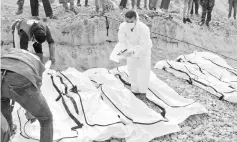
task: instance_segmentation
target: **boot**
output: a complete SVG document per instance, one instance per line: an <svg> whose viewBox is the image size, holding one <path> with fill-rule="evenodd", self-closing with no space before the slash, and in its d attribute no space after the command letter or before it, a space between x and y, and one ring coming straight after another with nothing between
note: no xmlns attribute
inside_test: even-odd
<svg viewBox="0 0 237 142"><path fill-rule="evenodd" d="M186 21L186 18L183 18L183 22L185 25Z"/></svg>
<svg viewBox="0 0 237 142"><path fill-rule="evenodd" d="M19 4L18 11L17 10L16 15L19 15L23 13L23 6L22 5L20 6Z"/></svg>
<svg viewBox="0 0 237 142"><path fill-rule="evenodd" d="M186 18L186 21L190 23L191 23L193 22L189 19L191 18Z"/></svg>
<svg viewBox="0 0 237 142"><path fill-rule="evenodd" d="M64 7L66 12L69 12L69 8L67 3L63 3L63 7Z"/></svg>
<svg viewBox="0 0 237 142"><path fill-rule="evenodd" d="M80 0L77 1L77 6L81 6L80 1Z"/></svg>

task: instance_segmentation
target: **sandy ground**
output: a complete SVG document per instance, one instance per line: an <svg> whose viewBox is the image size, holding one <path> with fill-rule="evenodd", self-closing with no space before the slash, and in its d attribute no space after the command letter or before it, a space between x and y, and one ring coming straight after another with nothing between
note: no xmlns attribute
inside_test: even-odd
<svg viewBox="0 0 237 142"><path fill-rule="evenodd" d="M158 70L153 69L157 76L171 87L176 90L179 94L187 98L191 98L201 103L209 110L209 114L198 115L192 116L185 121L179 125L182 127L182 131L178 133L172 134L157 138L156 138L150 142L210 142L237 142L237 104L233 104L225 101L219 101L218 98L205 91L194 86L189 85L186 81L177 78L164 71ZM237 46L237 22L227 19L227 10L228 5L225 0L216 0L216 5L214 11L213 20L211 24L214 30L209 32L204 33L210 36L214 34L225 37L228 34L230 38L226 37L230 40L232 35L236 39L234 42ZM29 1L26 1L26 5L24 8L24 12L22 15L16 16L15 13L17 9L16 1L12 0L1 0L1 32L5 32L9 30L9 22L11 22L17 18L30 17ZM182 54L186 54L190 53L195 50L201 50L194 47L188 47L178 50L172 51L172 47L170 50L163 50L159 48L154 48L152 56L152 65L153 67L158 60L167 59L173 59ZM59 16L63 15L62 8L58 8L58 4L56 2L53 6L55 15ZM225 53L226 56L233 57L237 58L237 52L225 52L225 49L223 47L222 51L218 49L218 53ZM191 25L185 25L186 30L190 27L192 34L200 32L200 28L195 28L195 24ZM174 2L171 6L179 10L182 10L182 4ZM232 67L237 67L237 62L232 60L227 59L227 61ZM1 47L1 51L4 52L4 49L12 46L12 44L10 43ZM161 42L157 45L162 46L167 43L161 40L156 41L152 40L155 42ZM107 140L113 142L120 141L126 141L121 139L115 139ZM40 16L44 18L44 13L41 6L40 8L41 10ZM195 16L191 18L196 22L198 22L199 18ZM85 8L78 8L79 12L85 10ZM223 41L223 45L228 47L228 43ZM63 69L66 67L64 66L60 66L57 68ZM181 19L182 17L178 14L177 18ZM55 20L49 22L53 23L58 22ZM149 102L145 102L149 105L152 104ZM156 106L151 106L155 109L156 109ZM90 0L90 5L94 5L91 2ZM215 45L215 42L211 43ZM182 25L181 21L179 24ZM199 40L197 38L197 43ZM90 7L91 9L94 7Z"/></svg>

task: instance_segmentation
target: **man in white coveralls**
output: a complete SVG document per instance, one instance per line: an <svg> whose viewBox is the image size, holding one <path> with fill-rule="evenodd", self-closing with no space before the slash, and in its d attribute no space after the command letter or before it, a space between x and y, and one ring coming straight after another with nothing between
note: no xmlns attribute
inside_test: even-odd
<svg viewBox="0 0 237 142"><path fill-rule="evenodd" d="M131 87L131 91L137 96L138 96L143 99L146 97L146 93L148 89L148 84L150 76L150 72L151 66L150 68L151 60L151 54L152 42L150 38L150 31L148 26L143 23L139 21L139 17L137 13L135 11L131 10L125 14L125 22L121 23L118 34L118 41L119 41L118 45L123 46L125 46L127 50L122 53L122 56L127 59L127 67L130 79Z"/></svg>

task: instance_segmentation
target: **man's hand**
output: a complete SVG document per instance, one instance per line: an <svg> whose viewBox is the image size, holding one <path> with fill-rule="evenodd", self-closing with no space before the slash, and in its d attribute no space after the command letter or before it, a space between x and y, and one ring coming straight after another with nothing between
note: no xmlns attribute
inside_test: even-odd
<svg viewBox="0 0 237 142"><path fill-rule="evenodd" d="M25 114L26 118L31 121L32 124L34 121L35 123L36 119L31 113L27 111Z"/></svg>
<svg viewBox="0 0 237 142"><path fill-rule="evenodd" d="M50 57L50 59L53 65L55 62L56 61L54 57Z"/></svg>

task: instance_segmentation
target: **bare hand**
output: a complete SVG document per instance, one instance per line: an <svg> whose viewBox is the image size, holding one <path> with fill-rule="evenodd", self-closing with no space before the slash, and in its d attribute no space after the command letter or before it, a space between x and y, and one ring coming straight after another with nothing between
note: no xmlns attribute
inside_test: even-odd
<svg viewBox="0 0 237 142"><path fill-rule="evenodd" d="M31 121L31 123L35 122L36 120L36 119L31 113L27 111L25 114L26 118L30 121Z"/></svg>

